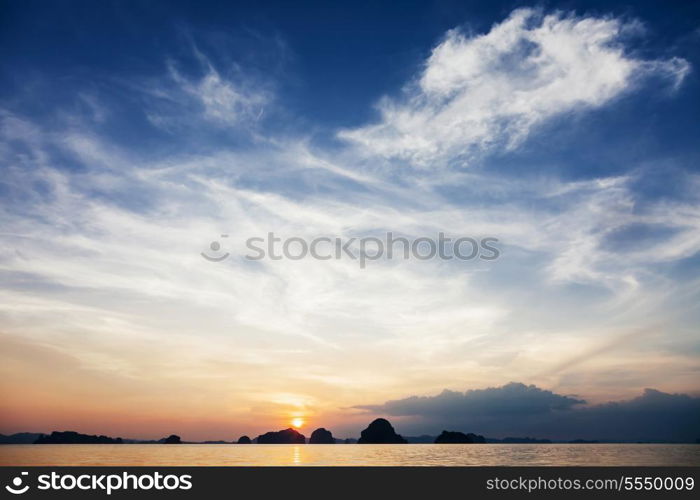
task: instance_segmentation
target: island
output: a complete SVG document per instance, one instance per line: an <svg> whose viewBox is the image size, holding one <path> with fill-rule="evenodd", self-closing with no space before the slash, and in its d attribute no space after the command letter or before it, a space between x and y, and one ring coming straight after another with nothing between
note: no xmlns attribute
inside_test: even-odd
<svg viewBox="0 0 700 500"><path fill-rule="evenodd" d="M291 428L275 432L272 431L258 436L256 439L257 444L305 444L306 440L305 436Z"/></svg>
<svg viewBox="0 0 700 500"><path fill-rule="evenodd" d="M389 421L383 418L378 418L369 424L367 428L361 432L361 436L357 444L407 444L407 441L400 435L396 433Z"/></svg>

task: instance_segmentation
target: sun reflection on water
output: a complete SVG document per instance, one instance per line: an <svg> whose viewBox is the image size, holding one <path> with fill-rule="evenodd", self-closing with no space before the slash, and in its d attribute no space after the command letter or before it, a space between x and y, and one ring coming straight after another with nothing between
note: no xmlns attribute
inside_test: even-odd
<svg viewBox="0 0 700 500"><path fill-rule="evenodd" d="M293 453L292 462L295 465L299 465L302 463L301 450L299 446L295 446L293 449Z"/></svg>

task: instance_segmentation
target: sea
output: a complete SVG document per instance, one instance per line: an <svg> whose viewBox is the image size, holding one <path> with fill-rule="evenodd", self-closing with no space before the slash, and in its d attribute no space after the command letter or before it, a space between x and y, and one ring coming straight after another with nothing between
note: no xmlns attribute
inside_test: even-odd
<svg viewBox="0 0 700 500"><path fill-rule="evenodd" d="M184 444L167 445L157 444L124 444L120 445L80 444L31 445L0 445L0 465L7 466L700 466L700 445L694 444L414 444L392 445L345 444L327 445L286 445Z"/></svg>

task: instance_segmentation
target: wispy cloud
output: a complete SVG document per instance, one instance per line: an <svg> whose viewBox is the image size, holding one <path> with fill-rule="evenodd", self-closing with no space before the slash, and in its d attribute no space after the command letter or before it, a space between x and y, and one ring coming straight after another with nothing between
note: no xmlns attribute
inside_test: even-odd
<svg viewBox="0 0 700 500"><path fill-rule="evenodd" d="M469 36L457 29L450 31L428 59L422 72L399 99L386 98L379 103L381 119L378 123L340 132L340 137L355 143L371 154L400 159L424 167L447 163L466 167L474 157L493 148L513 148L522 142L533 128L557 115L601 106L633 87L639 79L654 74L671 77L672 85L677 87L689 70L689 63L679 58L649 61L639 60L625 54L622 39L628 25L615 18L577 17L571 14L557 13L545 15L534 9L519 9L484 35Z"/></svg>
<svg viewBox="0 0 700 500"><path fill-rule="evenodd" d="M270 100L270 95L258 89L247 88L248 83L243 80L241 84L237 85L232 81L223 79L216 69L207 61L206 72L198 81L191 81L181 75L175 67L171 65L170 70L173 79L184 91L195 99L202 106L204 117L209 120L223 124L234 125L246 122L250 123L261 118L265 109Z"/></svg>
<svg viewBox="0 0 700 500"><path fill-rule="evenodd" d="M224 77L211 60L194 46L193 50L198 71L185 73L179 68L177 60L169 59L166 64L168 77L154 80L150 79L140 83L130 82L129 85L146 96L146 116L154 126L174 132L185 129L193 129L203 123L216 127L242 129L255 127L265 116L273 104L274 94L267 83L246 73L244 69L232 63L225 69L230 75Z"/></svg>
<svg viewBox="0 0 700 500"><path fill-rule="evenodd" d="M90 109L91 123L61 115L56 121L38 120L18 110L0 112L0 150L3 154L0 213L0 275L3 285L0 315L8 342L33 343L56 355L127 386L140 405L174 404L168 397L156 396L174 380L190 395L202 390L191 377L207 377L209 403L222 420L243 413L215 394L233 394L247 411L267 399L289 407L291 399L313 413L334 413L338 407L393 398L397 392L426 394L444 387L505 383L512 377L550 387L586 386L585 380L608 380L613 367L631 374L604 389L614 396L629 396L645 385L684 391L695 384L697 359L677 346L695 343L690 305L698 293L698 280L671 278L667 269L700 251L697 178L681 172L688 193L677 199L643 199L634 182L647 172L631 163L627 172L572 180L545 170L529 177L492 169L440 169L445 164L460 166L477 157L486 163L497 144L516 150L534 128L559 115L605 106L619 95L641 89L650 74L680 83L689 66L680 59L640 60L626 54L622 20L519 10L481 36L468 36L457 30L447 33L402 97L381 102L382 121L340 133L351 145L326 144L305 130L282 134L267 126L268 108L283 105L270 88L247 77L246 68L217 66L198 51L194 68L172 59L159 77L137 75L111 92L78 93L78 100ZM246 261L244 239L273 231L281 236L362 236L388 230L413 238L423 235L494 235L502 241L503 259L491 264L378 261L364 271L351 261ZM153 134L153 146L143 152L114 134L122 92L142 105L143 134ZM652 317L675 335L635 337L611 359L601 346L635 328L647 328ZM233 257L220 265L204 261L199 253L222 234ZM662 226L669 232L651 232L644 247L622 244L631 229ZM584 363L561 364L571 352L591 353ZM24 399L19 388L5 398L18 407ZM159 351L158 360L139 351L141 345ZM654 383L659 369L668 375L664 387ZM29 354L22 370L40 369ZM583 387L599 397L604 383ZM140 386L142 378L157 379L157 384ZM420 168L395 170L399 162Z"/></svg>

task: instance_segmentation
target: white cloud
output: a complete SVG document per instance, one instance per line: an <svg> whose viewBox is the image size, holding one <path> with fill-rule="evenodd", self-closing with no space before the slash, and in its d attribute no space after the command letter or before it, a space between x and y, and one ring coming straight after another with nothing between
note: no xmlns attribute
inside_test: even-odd
<svg viewBox="0 0 700 500"><path fill-rule="evenodd" d="M523 375L544 369L541 356L526 356L535 339L547 338L542 325L549 321L561 329L569 350L584 348L596 339L591 332L608 324L639 322L641 303L647 312L659 307L658 281L648 281L648 263L686 255L699 245L692 206L655 207L649 215L635 215L629 177L618 177L571 183L544 179L534 184L502 180L498 187L509 204L455 205L433 191L416 185L398 186L364 175L349 175L350 167L297 144L269 143L259 151L245 154L223 149L196 158L169 156L154 163L138 157L85 132L43 133L39 127L26 127L27 138L42 158L57 148L70 152L85 168L75 172L47 167L5 178L19 198L33 199L32 207L4 205L0 217L4 230L0 268L6 281L21 275L20 286L6 288L0 310L7 333L20 331L46 339L72 339L77 331L91 338L73 353L86 359L115 357L108 365L135 371L113 346L137 335L169 343L172 336L180 339L171 352L186 348L194 368L201 360L253 359L261 366L278 359L278 352L260 348L259 341L274 342L281 349L299 349L298 361L288 361L303 377L303 365L312 363L316 374L331 374L339 370L338 351L348 357L343 369L364 371L350 360L364 358L365 367L386 368L388 387L408 376L403 359L426 378L410 379L411 384L451 384L454 379L472 373L476 364L507 347L505 361L480 370L483 383L500 375L504 365ZM493 234L514 250L490 267L445 265L441 262L374 262L364 271L353 261L264 261L255 266L234 258L221 265L206 262L198 254L222 232L230 235L226 248L236 256L244 254L243 240L272 230L281 236L299 235L311 238L325 234L346 237L374 233L379 227L415 237L442 231L452 234ZM635 222L664 222L682 231L683 253L633 254L600 249L605 233ZM555 313L556 296L571 282L608 288L621 307L611 315L608 301L584 300L576 307L589 313L572 323L566 309ZM115 203L115 197L140 191L151 201L147 210ZM472 176L462 182L470 189L494 188L495 178ZM304 182L305 189L285 195L265 183ZM534 281L521 283L502 268L527 270ZM39 197L32 191L37 181L45 182L49 196ZM470 344L488 338L488 344L466 357ZM337 181L350 179L364 185L356 191ZM376 354L389 349L396 355L390 362ZM545 197L555 208L535 208ZM334 360L331 364L317 358L320 351ZM686 217L673 220L673 213L686 213ZM530 331L525 319L539 326Z"/></svg>
<svg viewBox="0 0 700 500"><path fill-rule="evenodd" d="M644 61L626 55L620 39L627 26L615 18L576 17L559 13L543 16L533 9L519 9L484 35L470 37L455 29L434 49L417 81L407 88L404 96L398 99L385 98L379 104L381 119L378 123L339 132L340 137L357 144L367 153L404 160L420 167L442 162L466 164L476 155L495 147L511 148L521 143L531 130L549 118L570 111L601 106L631 87L637 78L654 74L673 77L674 86L678 85L690 68L683 59Z"/></svg>

